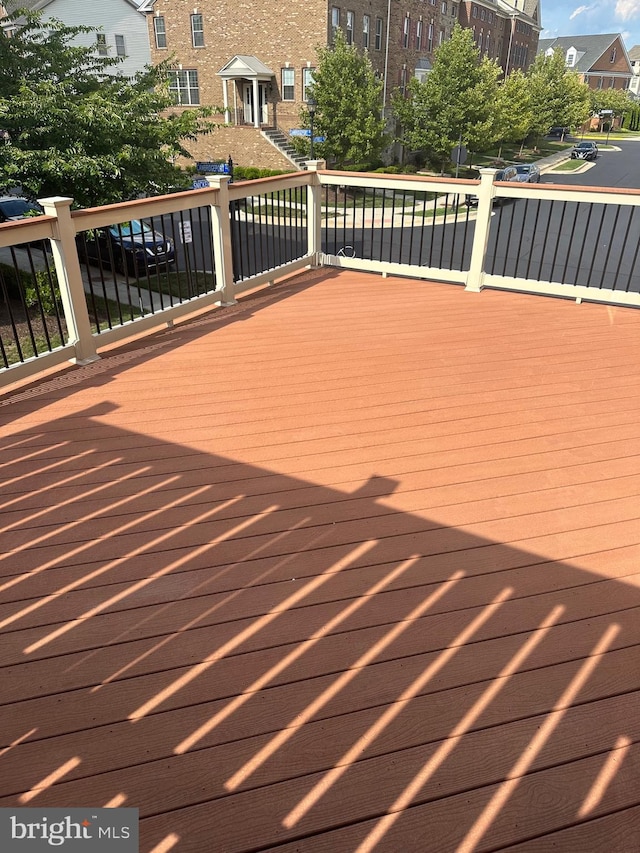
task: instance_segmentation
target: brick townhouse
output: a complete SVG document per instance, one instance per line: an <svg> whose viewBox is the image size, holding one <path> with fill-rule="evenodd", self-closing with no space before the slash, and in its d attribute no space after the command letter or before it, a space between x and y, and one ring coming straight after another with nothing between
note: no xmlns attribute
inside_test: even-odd
<svg viewBox="0 0 640 853"><path fill-rule="evenodd" d="M561 51L565 58L566 66L574 70L591 89L610 89L629 90L634 74L632 64L623 42L621 33L579 36L567 36L551 39L540 40L537 52L549 55L556 51Z"/></svg>
<svg viewBox="0 0 640 853"><path fill-rule="evenodd" d="M539 22L539 0L516 0L512 3L508 3L503 0L463 0L460 6L459 19L461 26L472 30L475 42L481 53L497 61L504 71L505 75L516 69L526 71L535 58L541 26Z"/></svg>
<svg viewBox="0 0 640 853"><path fill-rule="evenodd" d="M434 50L449 37L456 20L476 30L476 43L513 67L526 67L534 57L538 34L537 0L514 0L531 6L527 12L500 0L485 0L481 4L444 0L292 0L286 5L269 0L258 2L221 0L146 0L139 9L147 13L153 62L170 59L173 65L170 81L179 109L201 104L218 107L220 128L191 147L196 160L224 159L230 154L239 164L286 168L292 165L277 142L276 128L287 134L300 126L300 112L306 108L307 91L318 56L318 47L331 44L335 30L340 26L349 42L368 52L375 71L382 78L387 104L395 89L404 89L413 75L423 79L430 69ZM488 9L496 21L486 22Z"/></svg>

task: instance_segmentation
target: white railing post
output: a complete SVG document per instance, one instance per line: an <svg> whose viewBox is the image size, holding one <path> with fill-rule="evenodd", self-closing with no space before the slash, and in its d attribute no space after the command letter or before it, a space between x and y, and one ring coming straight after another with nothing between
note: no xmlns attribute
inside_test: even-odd
<svg viewBox="0 0 640 853"><path fill-rule="evenodd" d="M311 264L314 268L320 265L321 245L321 219L322 191L318 171L326 168L326 160L311 160L306 162L306 167L310 175L310 181L307 187L307 229L308 253L311 259Z"/></svg>
<svg viewBox="0 0 640 853"><path fill-rule="evenodd" d="M465 289L474 292L480 292L483 286L485 272L484 267L492 209L492 201L495 193L494 184L494 176L498 170L493 168L480 168L481 179L478 194L478 204L470 264Z"/></svg>
<svg viewBox="0 0 640 853"><path fill-rule="evenodd" d="M230 179L228 175L213 175L207 177L210 186L218 190L217 203L211 205L213 254L214 258L214 269L217 282L221 283L222 297L222 306L228 306L236 304L233 268L232 237L231 232L231 212L228 183Z"/></svg>
<svg viewBox="0 0 640 853"><path fill-rule="evenodd" d="M78 364L86 364L98 359L95 339L92 333L76 243L76 232L70 213L72 199L63 197L52 197L39 200L44 210L45 214L56 217L57 221L53 228L53 235L51 242L53 257L67 328L69 343L75 349L75 357L71 360Z"/></svg>

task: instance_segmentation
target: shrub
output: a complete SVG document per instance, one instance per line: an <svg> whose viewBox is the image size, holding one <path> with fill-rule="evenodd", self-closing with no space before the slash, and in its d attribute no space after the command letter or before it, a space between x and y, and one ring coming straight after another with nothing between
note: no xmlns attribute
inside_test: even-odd
<svg viewBox="0 0 640 853"><path fill-rule="evenodd" d="M52 314L59 310L61 303L60 291L55 270L52 270L50 275L46 270L41 270L35 272L35 279L28 275L24 284L24 296L27 307L32 307L40 304L45 314Z"/></svg>
<svg viewBox="0 0 640 853"><path fill-rule="evenodd" d="M253 167L234 166L233 175L235 180L239 181L244 180L255 180L260 178L276 176L284 174L288 174L288 172L284 170L279 170L263 168Z"/></svg>

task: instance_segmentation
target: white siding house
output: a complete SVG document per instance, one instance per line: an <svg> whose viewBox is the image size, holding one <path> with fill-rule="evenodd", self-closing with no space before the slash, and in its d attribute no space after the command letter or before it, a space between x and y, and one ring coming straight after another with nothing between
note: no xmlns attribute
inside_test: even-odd
<svg viewBox="0 0 640 853"><path fill-rule="evenodd" d="M76 39L77 43L88 46L97 43L99 52L109 56L123 56L122 63L114 67L114 72L127 76L131 76L151 63L151 58L146 15L139 10L143 0L59 0L14 0L10 2L5 1L4 5L9 12L11 8L28 8L34 11L42 11L43 20L54 17L69 26L83 25L98 28L100 33L79 34Z"/></svg>

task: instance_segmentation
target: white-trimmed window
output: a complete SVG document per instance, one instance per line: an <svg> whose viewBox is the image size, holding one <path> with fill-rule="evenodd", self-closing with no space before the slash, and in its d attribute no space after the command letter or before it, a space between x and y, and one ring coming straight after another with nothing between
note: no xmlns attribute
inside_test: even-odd
<svg viewBox="0 0 640 853"><path fill-rule="evenodd" d="M205 47L204 35L203 18L202 14L191 14L191 25L192 43L193 47Z"/></svg>
<svg viewBox="0 0 640 853"><path fill-rule="evenodd" d="M439 41L438 43L440 47L443 43L445 39L445 31L444 29L440 29L439 34Z"/></svg>
<svg viewBox="0 0 640 853"><path fill-rule="evenodd" d="M363 15L363 48L368 50L370 42L370 22L371 20L369 15Z"/></svg>
<svg viewBox="0 0 640 853"><path fill-rule="evenodd" d="M442 14L447 15L448 8L447 7L447 0L442 0L441 6L441 10Z"/></svg>
<svg viewBox="0 0 640 853"><path fill-rule="evenodd" d="M96 41L97 51L99 56L107 56L108 52L107 39L106 34L102 33L96 33Z"/></svg>
<svg viewBox="0 0 640 853"><path fill-rule="evenodd" d="M565 63L567 67L572 67L576 64L577 54L576 48L572 47L567 51L566 56Z"/></svg>
<svg viewBox="0 0 640 853"><path fill-rule="evenodd" d="M427 47L427 52L433 52L433 44L434 26L433 21L431 21L428 28Z"/></svg>
<svg viewBox="0 0 640 853"><path fill-rule="evenodd" d="M353 11L346 11L346 41L349 45L353 44L354 28L355 19L355 15Z"/></svg>
<svg viewBox="0 0 640 853"><path fill-rule="evenodd" d="M383 19L378 17L376 20L375 45L375 49L379 51L382 47L383 29Z"/></svg>
<svg viewBox="0 0 640 853"><path fill-rule="evenodd" d="M126 55L125 36L116 34L115 37L116 54L120 57L125 57Z"/></svg>
<svg viewBox="0 0 640 853"><path fill-rule="evenodd" d="M340 8L334 6L331 10L331 17L332 37L335 38L336 31L340 26Z"/></svg>
<svg viewBox="0 0 640 853"><path fill-rule="evenodd" d="M302 70L303 99L303 100L308 102L308 89L313 83L313 73L314 69L310 67L304 67Z"/></svg>
<svg viewBox="0 0 640 853"><path fill-rule="evenodd" d="M406 65L403 65L400 71L400 90L402 95L405 96L407 92L408 74Z"/></svg>
<svg viewBox="0 0 640 853"><path fill-rule="evenodd" d="M293 67L285 68L287 67L281 69L281 85L282 101L291 101L295 100L295 71Z"/></svg>
<svg viewBox="0 0 640 853"><path fill-rule="evenodd" d="M416 35L415 46L417 51L422 50L423 26L422 20L418 20L416 23Z"/></svg>
<svg viewBox="0 0 640 853"><path fill-rule="evenodd" d="M198 73L196 69L182 69L178 70L168 71L169 89L176 105L196 105L200 104L198 78Z"/></svg>
<svg viewBox="0 0 640 853"><path fill-rule="evenodd" d="M408 14L404 18L402 42L402 45L405 49L409 47L410 40L411 24L411 20Z"/></svg>
<svg viewBox="0 0 640 853"><path fill-rule="evenodd" d="M167 48L166 27L164 16L158 16L153 18L154 35L156 48L160 49Z"/></svg>

